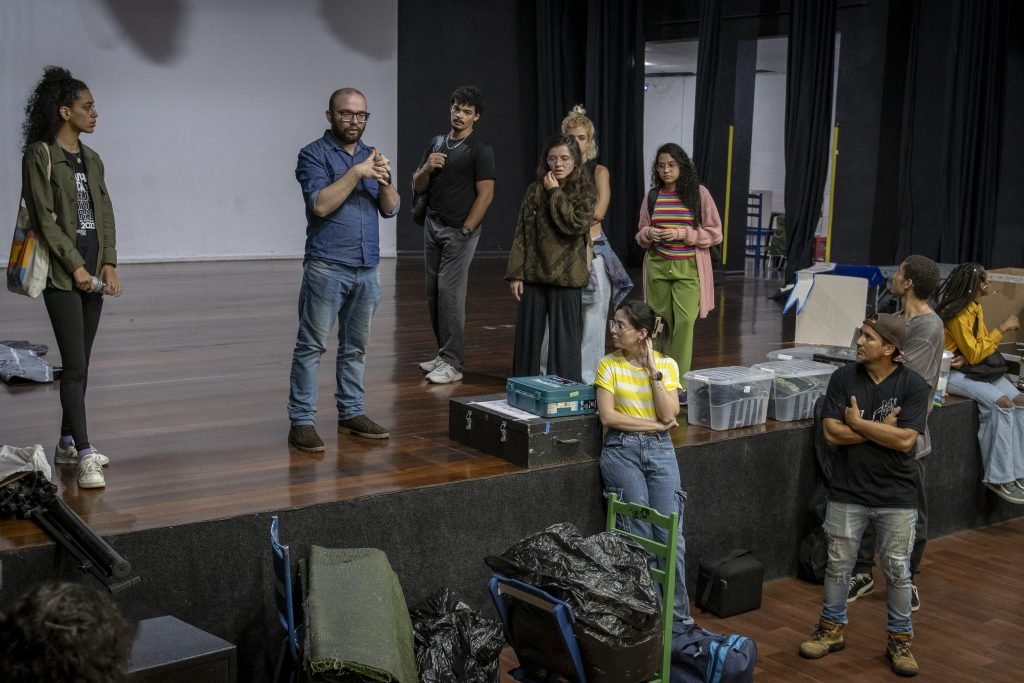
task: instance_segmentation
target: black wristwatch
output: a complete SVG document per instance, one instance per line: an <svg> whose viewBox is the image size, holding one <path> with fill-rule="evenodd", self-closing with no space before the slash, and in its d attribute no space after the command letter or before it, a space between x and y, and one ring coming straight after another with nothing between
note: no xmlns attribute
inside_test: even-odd
<svg viewBox="0 0 1024 683"><path fill-rule="evenodd" d="M663 381L664 376L662 372L658 371L652 375L651 376L651 380L654 381L659 382Z"/></svg>
<svg viewBox="0 0 1024 683"><path fill-rule="evenodd" d="M467 238L472 234L473 230L464 225L463 225L461 229L461 233L463 237L467 237Z"/></svg>

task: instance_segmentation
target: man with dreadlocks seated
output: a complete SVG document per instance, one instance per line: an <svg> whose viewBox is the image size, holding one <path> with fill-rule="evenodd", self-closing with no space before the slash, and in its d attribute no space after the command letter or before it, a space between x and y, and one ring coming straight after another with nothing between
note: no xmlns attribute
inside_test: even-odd
<svg viewBox="0 0 1024 683"><path fill-rule="evenodd" d="M979 299L991 293L986 270L978 263L964 263L954 269L939 291L936 310L945 324L945 349L955 354L947 385L949 393L974 399L978 405L979 415L978 439L984 470L984 484L1002 499L1015 504L1024 504L1024 397L1005 376L1005 364L1001 360L998 349L1004 333L1020 328L1018 316L1012 315L990 331L986 326Z"/></svg>

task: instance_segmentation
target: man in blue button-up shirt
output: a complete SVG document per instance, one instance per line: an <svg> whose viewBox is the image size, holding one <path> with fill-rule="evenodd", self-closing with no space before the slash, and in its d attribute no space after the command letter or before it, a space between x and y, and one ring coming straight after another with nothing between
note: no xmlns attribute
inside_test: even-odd
<svg viewBox="0 0 1024 683"><path fill-rule="evenodd" d="M314 428L318 387L317 370L336 318L339 326L339 342L336 362L338 430L377 440L389 437L387 430L365 416L363 382L366 349L372 317L379 302L379 216L392 217L398 213L399 197L392 184L390 162L384 155L360 141L370 114L363 94L353 88L343 88L332 94L326 116L331 128L300 151L296 171L305 203L307 223L303 278L299 296L299 326L291 369L288 409L290 424L288 444L306 452L325 451L324 443Z"/></svg>

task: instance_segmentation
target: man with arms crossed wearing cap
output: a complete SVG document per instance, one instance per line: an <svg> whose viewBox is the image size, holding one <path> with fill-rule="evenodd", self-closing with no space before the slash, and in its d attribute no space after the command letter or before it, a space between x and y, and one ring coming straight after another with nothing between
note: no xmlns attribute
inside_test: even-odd
<svg viewBox="0 0 1024 683"><path fill-rule="evenodd" d="M847 592L864 526L871 522L876 530L878 550L887 581L888 639L886 654L895 673L913 677L919 670L909 645L912 637L910 560L917 512L917 478L913 451L919 434L924 433L931 394L926 380L902 365L901 349L906 346L906 324L899 316L884 314L865 321L857 341L857 363L837 369L831 377L826 394L822 419L826 441L837 449L824 528L828 540L829 558L826 570L822 612L813 636L800 646L800 655L814 660L845 647L843 630L847 621Z"/></svg>

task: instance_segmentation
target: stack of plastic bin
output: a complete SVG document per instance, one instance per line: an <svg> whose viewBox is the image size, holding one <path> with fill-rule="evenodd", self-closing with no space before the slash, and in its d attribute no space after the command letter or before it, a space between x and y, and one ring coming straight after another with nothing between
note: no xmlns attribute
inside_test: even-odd
<svg viewBox="0 0 1024 683"><path fill-rule="evenodd" d="M781 421L791 421L812 418L815 401L826 391L831 374L837 369L834 365L807 360L778 360L756 364L752 367L772 374L771 393L768 409L768 417Z"/></svg>
<svg viewBox="0 0 1024 683"><path fill-rule="evenodd" d="M765 423L772 379L772 374L753 368L731 366L685 372L688 393L687 420L690 424L705 426L715 430L724 430Z"/></svg>

